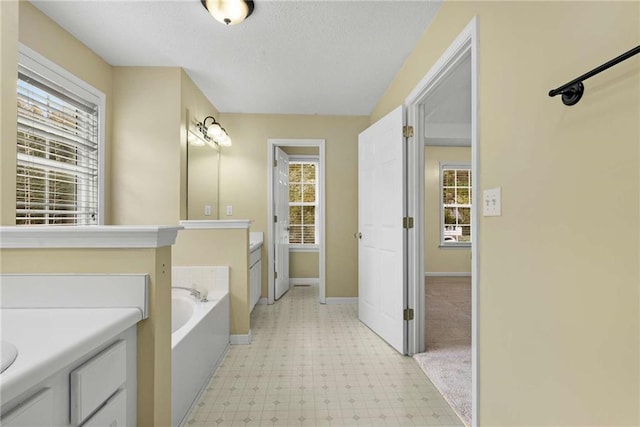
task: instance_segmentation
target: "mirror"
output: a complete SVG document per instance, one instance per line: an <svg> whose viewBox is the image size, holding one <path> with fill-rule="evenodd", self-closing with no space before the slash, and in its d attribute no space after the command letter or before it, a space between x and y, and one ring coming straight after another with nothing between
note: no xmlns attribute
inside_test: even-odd
<svg viewBox="0 0 640 427"><path fill-rule="evenodd" d="M219 147L213 143L207 143L197 135L201 135L195 125L195 120L189 116L187 111L187 159L186 163L187 171L187 194L186 199L188 220L219 220L219 174L220 158Z"/></svg>

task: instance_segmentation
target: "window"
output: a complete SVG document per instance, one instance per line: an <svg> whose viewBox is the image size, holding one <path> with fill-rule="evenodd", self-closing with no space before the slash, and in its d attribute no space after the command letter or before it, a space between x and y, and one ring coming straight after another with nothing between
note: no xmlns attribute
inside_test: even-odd
<svg viewBox="0 0 640 427"><path fill-rule="evenodd" d="M318 164L317 160L299 160L291 159L289 167L289 244L301 247L307 247L310 245L317 245L318 239L318 193L317 189L318 175Z"/></svg>
<svg viewBox="0 0 640 427"><path fill-rule="evenodd" d="M101 223L101 175L100 171L102 131L101 120L103 116L104 95L35 53L21 46L19 70L17 85L17 109L16 225L88 225Z"/></svg>
<svg viewBox="0 0 640 427"><path fill-rule="evenodd" d="M441 164L440 171L440 179L442 203L441 244L446 246L467 245L471 244L471 214L472 184L471 169L469 164Z"/></svg>

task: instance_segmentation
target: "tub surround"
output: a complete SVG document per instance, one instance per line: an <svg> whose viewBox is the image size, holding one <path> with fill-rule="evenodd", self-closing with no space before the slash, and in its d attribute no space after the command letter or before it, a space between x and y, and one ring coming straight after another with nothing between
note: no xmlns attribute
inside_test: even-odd
<svg viewBox="0 0 640 427"><path fill-rule="evenodd" d="M173 250L173 266L178 267L222 265L229 267L229 295L231 307L231 314L230 327L232 344L251 342L249 300L249 250L250 246L249 235L250 220L213 220L211 221L181 221L180 225L185 228L179 232Z"/></svg>
<svg viewBox="0 0 640 427"><path fill-rule="evenodd" d="M176 305L172 309L172 314L181 317L183 321L172 334L172 426L179 426L203 392L215 370L221 362L230 344L230 330L229 267L174 267L172 271L173 283L190 288L198 287L202 295L207 295L207 300L200 300L191 295L189 290L172 288L172 296ZM180 308L184 313L176 313Z"/></svg>
<svg viewBox="0 0 640 427"><path fill-rule="evenodd" d="M229 266L172 266L172 287L179 286L196 290L208 299L213 300L219 299L229 293Z"/></svg>
<svg viewBox="0 0 640 427"><path fill-rule="evenodd" d="M149 275L148 317L137 324L137 374L138 389L146 391L137 394L137 426L167 425L171 423L171 377L166 374L171 368L171 322L169 317L171 301L171 279L170 272L172 257L171 244L181 227L145 226L130 227L112 226L79 227L75 239L67 239L69 233L74 233L71 227L23 227L0 227L0 265L3 273L14 274L32 274L36 273L55 274L118 274L125 273ZM140 232L138 240L127 237L130 233ZM113 241L114 235L119 245Z"/></svg>

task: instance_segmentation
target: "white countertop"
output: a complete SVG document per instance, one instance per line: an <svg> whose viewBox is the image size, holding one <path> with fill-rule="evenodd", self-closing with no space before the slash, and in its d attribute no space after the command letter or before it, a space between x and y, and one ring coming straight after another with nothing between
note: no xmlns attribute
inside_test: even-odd
<svg viewBox="0 0 640 427"><path fill-rule="evenodd" d="M12 309L2 308L0 312L1 324L1 339L15 345L18 350L18 357L0 376L0 393L4 404L70 364L84 355L135 324L142 319L141 311L137 308L96 308L84 309L80 308L48 309L43 308L33 309L18 308Z"/></svg>
<svg viewBox="0 0 640 427"><path fill-rule="evenodd" d="M0 226L0 248L8 249L41 248L156 248L170 246L175 243L177 232L184 227L166 226L122 226L118 225L100 226L93 226Z"/></svg>

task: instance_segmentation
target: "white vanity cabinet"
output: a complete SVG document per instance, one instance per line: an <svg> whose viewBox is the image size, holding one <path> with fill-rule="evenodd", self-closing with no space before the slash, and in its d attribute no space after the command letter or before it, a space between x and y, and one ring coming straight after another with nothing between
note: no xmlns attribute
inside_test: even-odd
<svg viewBox="0 0 640 427"><path fill-rule="evenodd" d="M261 294L262 272L261 251L261 246L259 246L250 252L249 272L250 294L250 312L252 311L260 298Z"/></svg>
<svg viewBox="0 0 640 427"><path fill-rule="evenodd" d="M19 395L7 402L2 401L0 424L4 427L26 426L30 427L51 426L135 426L137 414L136 409L137 381L137 327L133 326L98 346Z"/></svg>

